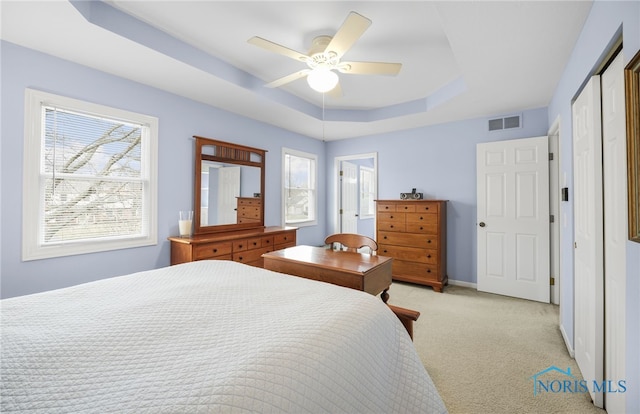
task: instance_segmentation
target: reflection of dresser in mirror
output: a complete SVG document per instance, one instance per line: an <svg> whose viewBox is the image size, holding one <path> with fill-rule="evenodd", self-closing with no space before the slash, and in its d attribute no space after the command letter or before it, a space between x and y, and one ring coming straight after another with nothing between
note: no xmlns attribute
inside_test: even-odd
<svg viewBox="0 0 640 414"><path fill-rule="evenodd" d="M254 223L258 225L262 220L262 205L261 198L257 197L237 197L237 221L239 224L248 223Z"/></svg>

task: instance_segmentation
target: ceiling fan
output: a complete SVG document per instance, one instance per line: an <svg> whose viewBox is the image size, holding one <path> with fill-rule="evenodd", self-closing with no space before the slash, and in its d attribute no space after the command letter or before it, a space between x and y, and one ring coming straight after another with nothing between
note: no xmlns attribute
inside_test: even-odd
<svg viewBox="0 0 640 414"><path fill-rule="evenodd" d="M304 77L312 88L320 93L328 92L333 96L341 96L342 94L338 76L335 71L346 74L389 75L397 75L402 67L402 63L374 62L340 62L341 58L353 45L372 23L369 19L357 13L351 11L341 26L333 37L327 35L319 36L313 39L311 47L307 55L257 36L250 38L249 43L307 64L308 68L296 72L266 84L266 87L275 88Z"/></svg>

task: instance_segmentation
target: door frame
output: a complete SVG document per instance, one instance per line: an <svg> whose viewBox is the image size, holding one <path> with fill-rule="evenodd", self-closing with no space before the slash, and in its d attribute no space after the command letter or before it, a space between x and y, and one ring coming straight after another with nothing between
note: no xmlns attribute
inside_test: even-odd
<svg viewBox="0 0 640 414"><path fill-rule="evenodd" d="M336 190L336 196L334 200L333 212L334 216L334 226L333 233L339 233L341 226L341 218L339 212L341 202L342 192L340 176L340 165L342 161L350 161L362 159L368 159L373 158L375 182L375 192L374 196L377 200L378 190L378 161L377 152L372 152L370 153L356 154L352 155L340 156L334 158L334 187ZM374 235L376 230L374 226Z"/></svg>
<svg viewBox="0 0 640 414"><path fill-rule="evenodd" d="M551 303L561 306L560 297L561 271L562 267L561 265L562 257L560 251L560 241L562 238L562 227L565 221L560 218L560 195L562 187L560 173L562 170L560 151L561 120L559 116L553 123L548 133L549 141L549 152L553 154L553 159L549 164L549 200L550 204L549 209L550 214L554 216L554 223L551 223L550 236L550 274L555 280L554 284L551 288ZM562 313L560 311L559 316L559 321Z"/></svg>

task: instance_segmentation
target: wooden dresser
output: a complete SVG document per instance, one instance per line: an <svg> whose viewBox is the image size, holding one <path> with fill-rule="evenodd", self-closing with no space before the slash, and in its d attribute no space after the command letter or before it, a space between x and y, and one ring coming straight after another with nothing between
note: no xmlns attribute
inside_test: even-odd
<svg viewBox="0 0 640 414"><path fill-rule="evenodd" d="M171 244L171 265L200 260L212 259L223 260L231 260L263 268L263 262L262 254L296 245L296 237L297 227L265 227L260 228L199 235L190 238L174 237L169 237Z"/></svg>
<svg viewBox="0 0 640 414"><path fill-rule="evenodd" d="M392 271L394 280L409 282L432 286L435 292L442 292L443 286L447 284L448 278L446 268L446 200L376 200L377 210L377 232L378 254L393 257Z"/></svg>
<svg viewBox="0 0 640 414"><path fill-rule="evenodd" d="M237 223L243 224L250 223L254 223L259 226L262 221L262 199L259 197L237 197Z"/></svg>

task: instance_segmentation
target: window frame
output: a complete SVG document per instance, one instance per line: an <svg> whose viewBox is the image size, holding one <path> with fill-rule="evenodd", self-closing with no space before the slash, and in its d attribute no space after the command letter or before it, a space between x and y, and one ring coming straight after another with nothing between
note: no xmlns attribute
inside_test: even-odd
<svg viewBox="0 0 640 414"><path fill-rule="evenodd" d="M153 245L157 245L157 161L158 119L155 117L40 91L26 87L25 92L24 145L23 166L23 185L22 260L26 261L108 251ZM41 172L41 159L44 149L42 133L45 125L43 106L52 106L75 112L143 125L141 153L142 161L143 203L145 211L143 215L142 235L95 240L87 239L68 242L45 244L41 242L41 222L44 206L44 201L41 189L43 179Z"/></svg>
<svg viewBox="0 0 640 414"><path fill-rule="evenodd" d="M318 219L318 155L284 147L282 149L282 210L282 222L284 226L304 227L317 225ZM313 192L313 205L309 205L313 210L313 217L307 220L291 221L287 221L287 204L286 189L285 185L286 181L286 159L287 155L302 158L306 158L312 161L313 165L313 171L309 171L312 177L313 188L309 190Z"/></svg>

